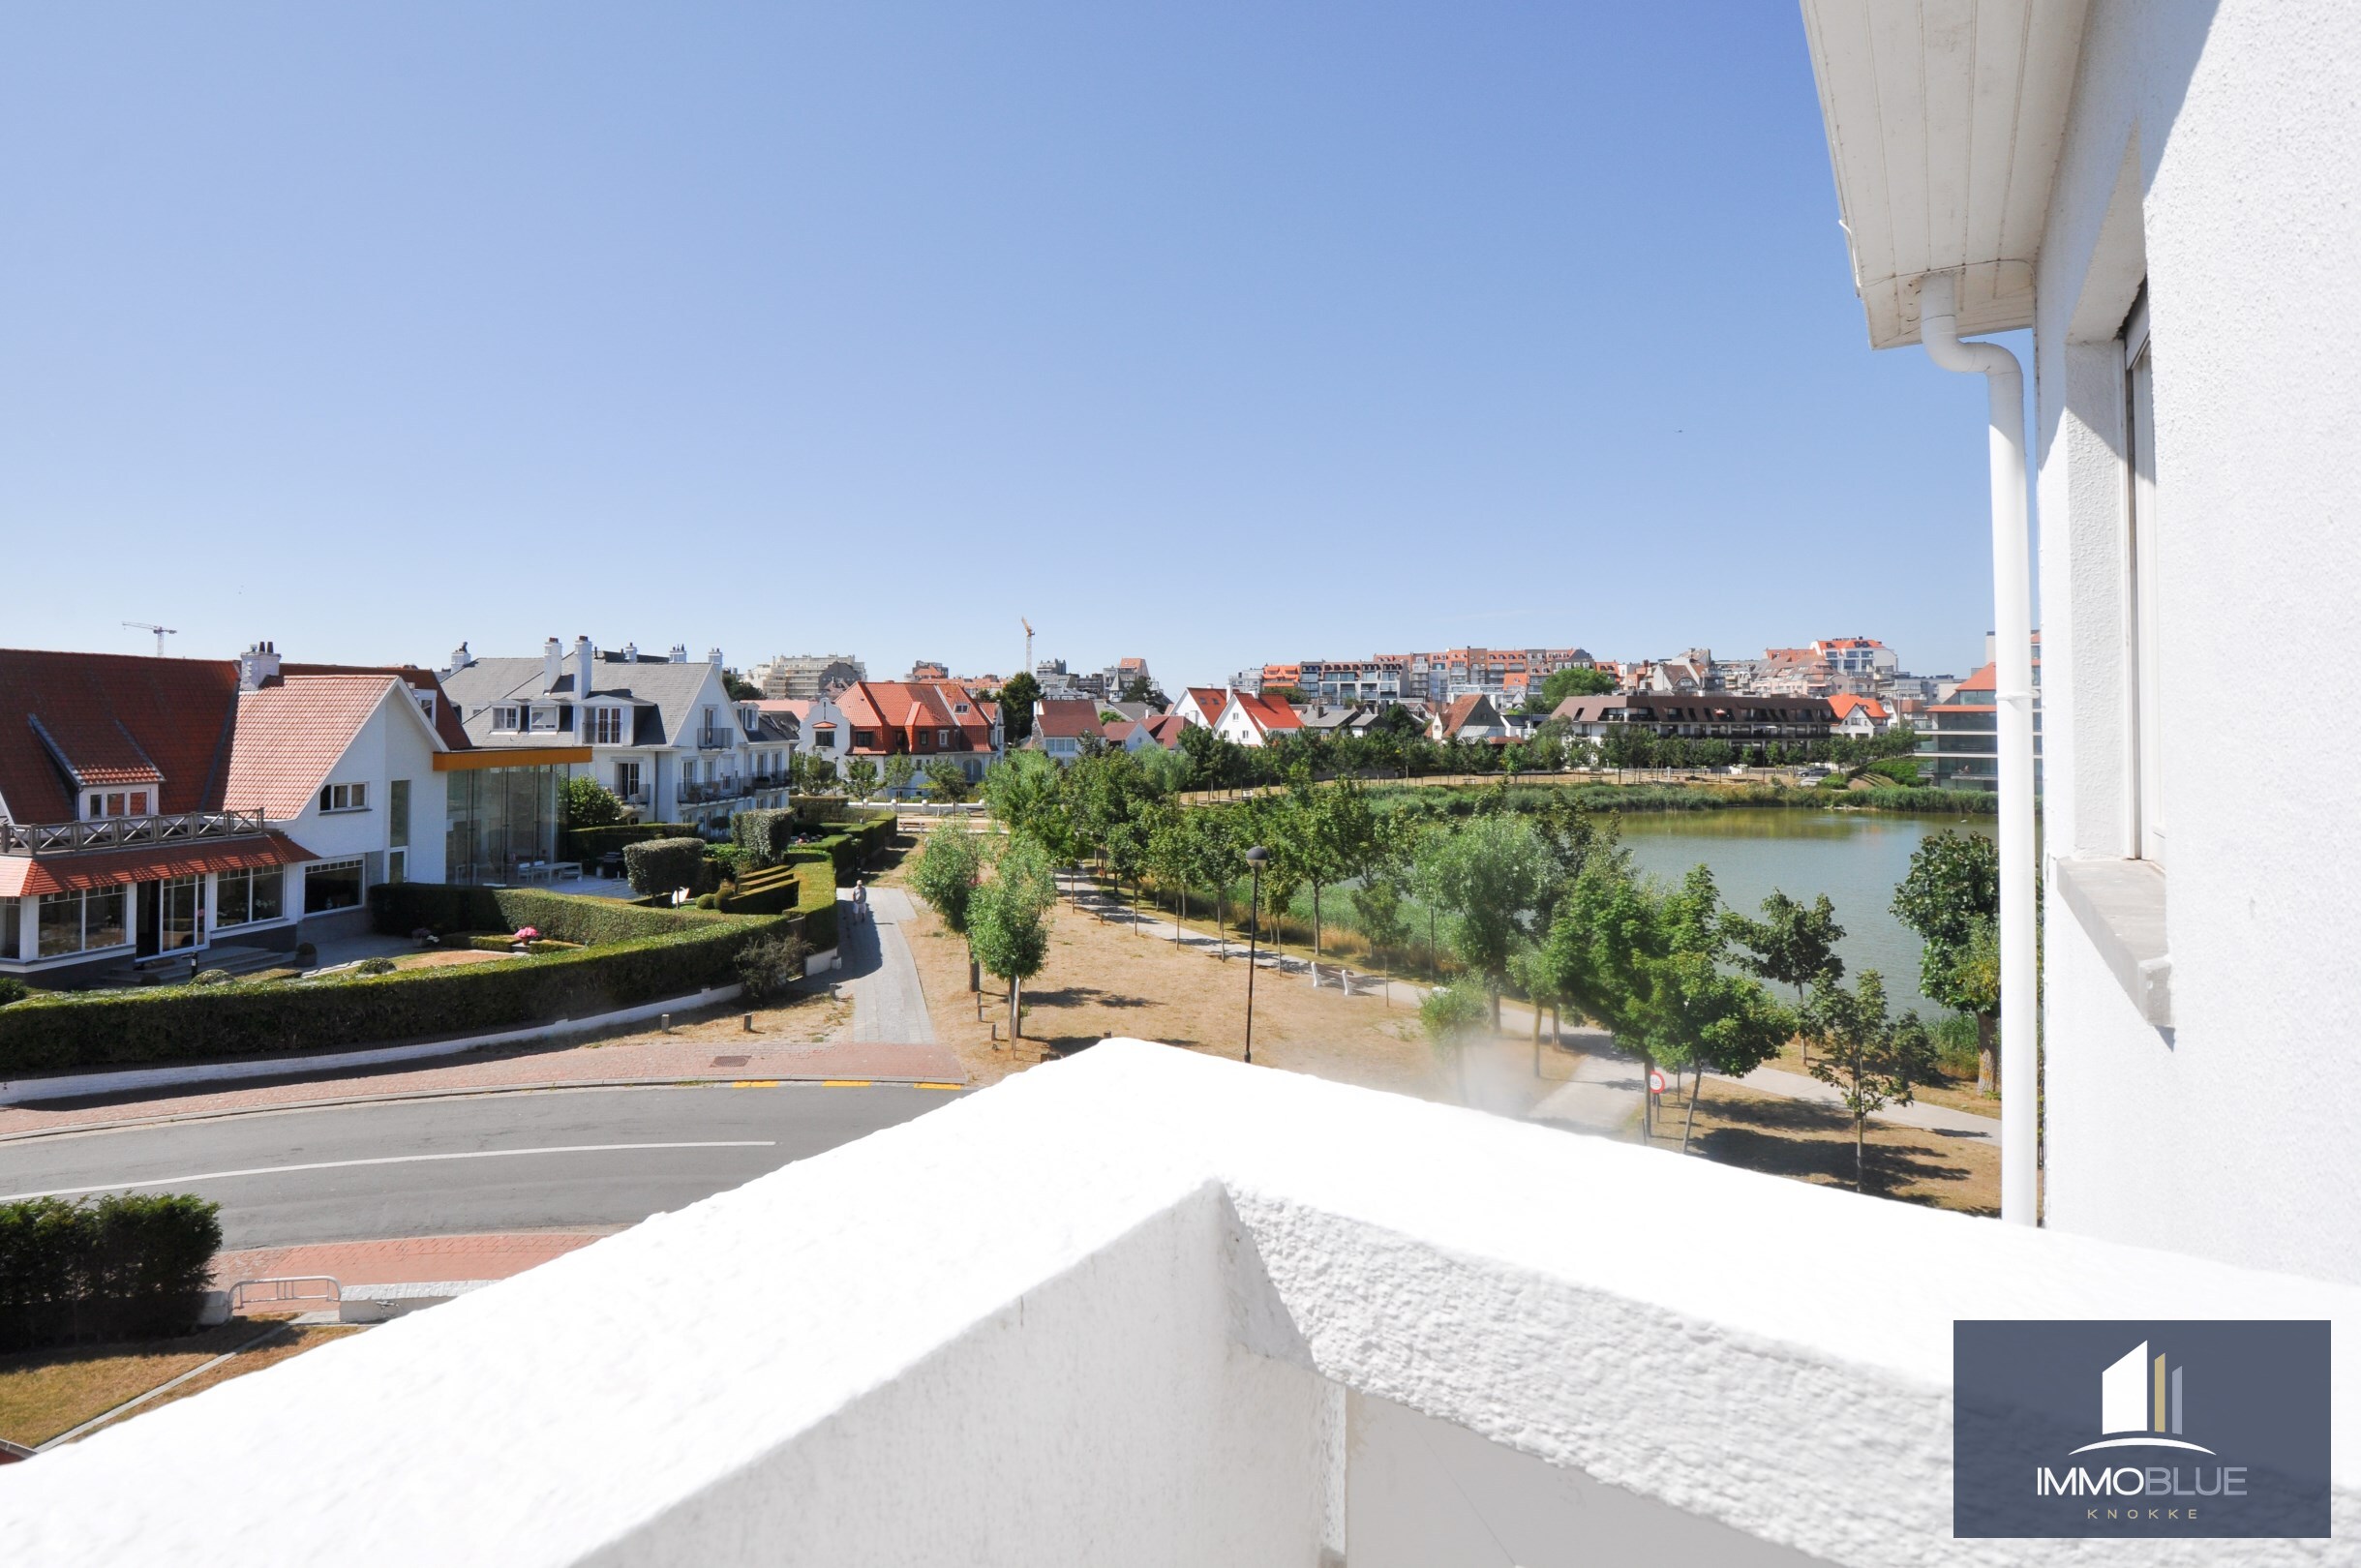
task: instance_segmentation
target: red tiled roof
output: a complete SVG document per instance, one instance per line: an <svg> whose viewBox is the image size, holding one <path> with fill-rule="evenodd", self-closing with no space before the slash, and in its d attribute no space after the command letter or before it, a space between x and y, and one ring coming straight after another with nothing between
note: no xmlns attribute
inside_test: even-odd
<svg viewBox="0 0 2361 1568"><path fill-rule="evenodd" d="M398 682L391 675L297 676L240 696L222 804L232 809L261 809L269 819L284 820L297 815L317 793L362 726Z"/></svg>
<svg viewBox="0 0 2361 1568"><path fill-rule="evenodd" d="M16 856L0 857L0 897L17 897L111 886L123 882L291 864L318 858L276 831L251 837L209 844L188 842L131 849L35 858Z"/></svg>
<svg viewBox="0 0 2361 1568"><path fill-rule="evenodd" d="M153 782L160 777L158 809L172 812L218 807L238 679L235 662L43 650L0 649L0 801L17 822L53 822L76 819L76 773L94 783Z"/></svg>
<svg viewBox="0 0 2361 1568"><path fill-rule="evenodd" d="M835 701L851 726L878 731L922 728L950 728L959 730L964 750L989 751L991 716L963 684L955 681L863 681L847 686ZM856 753L883 755L891 748L881 743L852 748ZM954 710L963 703L969 710L963 715Z"/></svg>
<svg viewBox="0 0 2361 1568"><path fill-rule="evenodd" d="M434 728L445 746L452 750L471 749L473 743L466 733L457 706L452 702L433 672L413 666L378 667L287 663L281 665L281 677L330 675L386 675L404 680L413 691L435 695Z"/></svg>
<svg viewBox="0 0 2361 1568"><path fill-rule="evenodd" d="M1890 715L1884 706L1876 699L1849 693L1837 693L1827 698L1837 721L1847 719L1855 709L1864 709L1872 720L1884 720Z"/></svg>
<svg viewBox="0 0 2361 1568"><path fill-rule="evenodd" d="M1226 696L1223 688L1191 686L1187 688L1188 695L1195 699L1206 724L1211 725L1219 720L1226 701Z"/></svg>
<svg viewBox="0 0 2361 1568"><path fill-rule="evenodd" d="M1241 692L1236 694L1236 700L1249 720L1263 731L1302 729L1302 721L1291 706L1283 701L1255 694Z"/></svg>
<svg viewBox="0 0 2361 1568"><path fill-rule="evenodd" d="M1101 732L1098 703L1084 699L1063 699L1045 698L1037 704L1034 720L1035 732L1046 738L1075 739Z"/></svg>
<svg viewBox="0 0 2361 1568"><path fill-rule="evenodd" d="M1965 679L1955 688L1955 692L1965 692L1974 690L1996 691L1996 667L1994 663L1987 663Z"/></svg>

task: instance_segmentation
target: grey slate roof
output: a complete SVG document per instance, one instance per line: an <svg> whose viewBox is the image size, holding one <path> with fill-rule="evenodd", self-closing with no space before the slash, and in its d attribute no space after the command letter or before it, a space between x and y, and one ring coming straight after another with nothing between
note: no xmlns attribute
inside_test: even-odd
<svg viewBox="0 0 2361 1568"><path fill-rule="evenodd" d="M681 662L643 658L632 662L601 649L596 654L590 698L609 697L643 703L636 715L633 745L653 746L681 743L703 725L698 698L716 667L705 661ZM467 734L476 745L550 744L548 736L493 734L490 709L497 705L525 702L543 694L543 657L483 657L440 677L443 688L459 708ZM570 649L553 694L559 701L577 701ZM720 716L736 726L736 705L723 705Z"/></svg>

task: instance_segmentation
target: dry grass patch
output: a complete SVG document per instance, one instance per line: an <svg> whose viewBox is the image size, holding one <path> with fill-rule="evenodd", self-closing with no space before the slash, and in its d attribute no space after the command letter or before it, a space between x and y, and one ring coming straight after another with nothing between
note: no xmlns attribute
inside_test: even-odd
<svg viewBox="0 0 2361 1568"><path fill-rule="evenodd" d="M268 1324L243 1316L183 1338L140 1342L58 1347L0 1356L0 1435L28 1448L43 1443L109 1409L248 1342Z"/></svg>
<svg viewBox="0 0 2361 1568"><path fill-rule="evenodd" d="M115 1419L92 1430L95 1433L227 1381L269 1368L334 1340L367 1331L362 1326L317 1324L291 1328L276 1338L202 1374Z"/></svg>
<svg viewBox="0 0 2361 1568"><path fill-rule="evenodd" d="M1855 1138L1852 1119L1841 1107L1768 1095L1721 1079L1710 1083L1698 1104L1690 1153L1741 1168L1851 1190L1855 1181ZM1975 1215L1997 1215L1999 1205L1998 1136L1981 1137L1912 1128L1871 1119L1866 1131L1866 1191L1875 1195ZM1686 1104L1674 1105L1669 1094L1656 1118L1652 1146L1679 1152Z"/></svg>

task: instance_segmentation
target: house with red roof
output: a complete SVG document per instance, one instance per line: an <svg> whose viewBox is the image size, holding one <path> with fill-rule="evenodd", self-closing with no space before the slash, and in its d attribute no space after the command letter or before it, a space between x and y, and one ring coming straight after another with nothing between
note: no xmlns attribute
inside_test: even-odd
<svg viewBox="0 0 2361 1568"><path fill-rule="evenodd" d="M1070 765L1094 742L1109 742L1108 732L1100 719L1100 706L1095 700L1044 697L1036 704L1032 733L1025 743L1026 748L1041 751L1062 766Z"/></svg>
<svg viewBox="0 0 2361 1568"><path fill-rule="evenodd" d="M1188 725L1215 730L1235 687L1188 686L1169 711Z"/></svg>
<svg viewBox="0 0 2361 1568"><path fill-rule="evenodd" d="M1482 693L1466 693L1453 699L1444 709L1438 710L1430 720L1429 738L1441 741L1464 740L1473 742L1504 744L1513 738L1511 727L1490 696Z"/></svg>
<svg viewBox="0 0 2361 1568"><path fill-rule="evenodd" d="M969 782L980 782L986 768L1005 754L1000 705L978 698L968 686L956 681L863 681L848 686L835 700L850 734L847 756L880 763L898 754L912 757L921 768L939 758L954 762Z"/></svg>
<svg viewBox="0 0 2361 1568"><path fill-rule="evenodd" d="M230 948L278 951L367 930L366 890L380 882L445 880L453 780L469 772L475 755L433 674L412 668L287 665L267 642L232 661L0 649L0 971L45 984L87 983L110 971L181 966Z"/></svg>
<svg viewBox="0 0 2361 1568"><path fill-rule="evenodd" d="M1291 705L1278 698L1232 690L1226 693L1226 699L1212 728L1217 736L1240 745L1257 747L1269 744L1272 737L1302 731L1304 722Z"/></svg>
<svg viewBox="0 0 2361 1568"><path fill-rule="evenodd" d="M1885 705L1877 699L1856 693L1832 693L1827 700L1833 715L1831 734L1864 739L1884 732L1892 727L1895 718Z"/></svg>

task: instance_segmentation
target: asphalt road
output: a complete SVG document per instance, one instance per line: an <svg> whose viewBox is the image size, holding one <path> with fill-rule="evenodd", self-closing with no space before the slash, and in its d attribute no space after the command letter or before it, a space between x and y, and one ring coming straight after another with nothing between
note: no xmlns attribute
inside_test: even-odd
<svg viewBox="0 0 2361 1568"><path fill-rule="evenodd" d="M902 1087L836 1088L791 1084L773 1088L699 1087L540 1092L318 1108L0 1143L0 1200L47 1192L71 1196L123 1190L195 1192L220 1201L227 1249L637 1222L940 1106L955 1095Z"/></svg>

